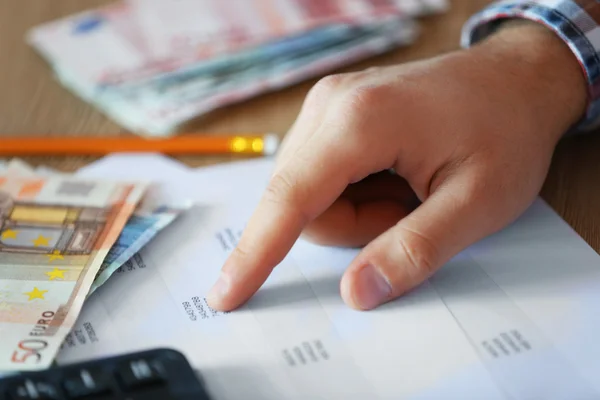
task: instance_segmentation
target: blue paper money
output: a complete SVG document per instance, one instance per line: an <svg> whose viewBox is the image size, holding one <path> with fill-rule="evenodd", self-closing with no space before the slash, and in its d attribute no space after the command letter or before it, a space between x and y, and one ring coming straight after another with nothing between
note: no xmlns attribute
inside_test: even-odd
<svg viewBox="0 0 600 400"><path fill-rule="evenodd" d="M101 286L120 268L145 246L163 229L176 219L179 214L183 211L183 208L170 208L163 206L146 215L134 214L128 221L116 242L110 250L95 278L93 283L87 296L88 297Z"/></svg>

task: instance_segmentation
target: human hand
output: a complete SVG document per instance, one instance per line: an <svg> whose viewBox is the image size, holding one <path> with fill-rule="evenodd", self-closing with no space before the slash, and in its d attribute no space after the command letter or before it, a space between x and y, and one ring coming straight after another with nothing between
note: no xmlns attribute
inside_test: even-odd
<svg viewBox="0 0 600 400"><path fill-rule="evenodd" d="M365 246L343 275L340 292L346 304L358 309L372 309L403 294L420 284L457 253L484 237L504 227L520 215L537 196L545 178L555 146L564 132L582 116L586 105L586 85L580 68L570 50L549 31L532 23L506 28L480 45L424 61L327 77L319 82L309 93L297 120L283 143L272 178L239 243L223 267L220 279L208 296L209 303L215 309L230 310L239 306L257 291L301 234L318 243L345 246Z"/></svg>

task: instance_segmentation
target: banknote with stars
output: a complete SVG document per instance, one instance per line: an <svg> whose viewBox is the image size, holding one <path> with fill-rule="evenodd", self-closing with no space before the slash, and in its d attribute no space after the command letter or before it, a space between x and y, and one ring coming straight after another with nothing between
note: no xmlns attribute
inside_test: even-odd
<svg viewBox="0 0 600 400"><path fill-rule="evenodd" d="M49 177L32 175L27 176L0 172L0 329L2 333L0 344L0 371L33 370L44 368L51 364L57 350L74 323L97 272L146 190L146 184L103 182L66 176Z"/></svg>

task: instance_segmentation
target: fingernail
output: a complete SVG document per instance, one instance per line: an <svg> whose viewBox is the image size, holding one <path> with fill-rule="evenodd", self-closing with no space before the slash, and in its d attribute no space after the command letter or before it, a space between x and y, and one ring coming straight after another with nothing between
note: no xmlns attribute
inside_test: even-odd
<svg viewBox="0 0 600 400"><path fill-rule="evenodd" d="M392 289L389 283L379 272L376 268L371 265L366 265L358 272L354 290L354 299L361 309L371 309L376 307L386 301L390 299L392 293Z"/></svg>
<svg viewBox="0 0 600 400"><path fill-rule="evenodd" d="M210 302L217 302L227 295L229 291L230 285L230 281L229 277L225 274L221 273L217 281L210 290L207 295L207 300Z"/></svg>

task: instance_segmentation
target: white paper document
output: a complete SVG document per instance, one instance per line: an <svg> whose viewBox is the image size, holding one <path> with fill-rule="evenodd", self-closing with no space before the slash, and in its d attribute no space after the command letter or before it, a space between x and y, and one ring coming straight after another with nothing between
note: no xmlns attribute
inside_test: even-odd
<svg viewBox="0 0 600 400"><path fill-rule="evenodd" d="M256 295L243 307L227 314L211 310L203 298L216 279L222 265L237 240L254 206L253 201L210 205L206 192L190 188L189 195L201 203L169 226L134 259L132 270L116 274L88 299L75 328L59 353L60 364L158 347L169 347L183 352L202 377L213 399L541 399L588 400L600 398L600 345L600 258L579 236L540 199L517 222L459 254L416 291L368 313L352 310L343 303L339 291L339 280L358 250L321 247L300 240ZM223 181L229 181L231 196L240 186L245 164L233 164L214 186L223 187ZM270 162L253 164L267 175L254 177L258 194L268 175ZM186 172L189 187L203 179L201 170ZM111 162L97 166L97 174L111 170Z"/></svg>

